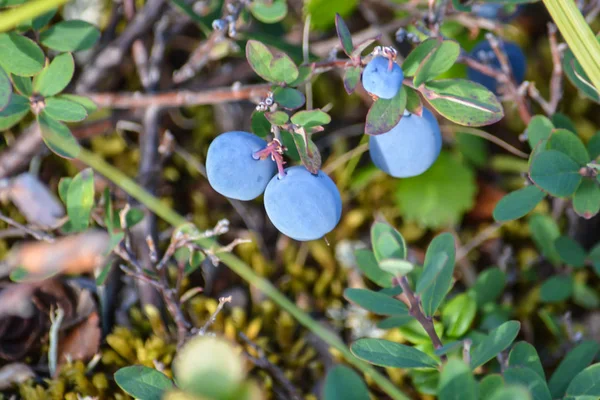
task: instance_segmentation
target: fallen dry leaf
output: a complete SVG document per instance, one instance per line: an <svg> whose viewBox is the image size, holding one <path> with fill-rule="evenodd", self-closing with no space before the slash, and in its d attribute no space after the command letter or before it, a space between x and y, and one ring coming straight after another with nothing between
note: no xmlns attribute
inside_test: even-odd
<svg viewBox="0 0 600 400"><path fill-rule="evenodd" d="M69 360L81 360L86 361L92 358L98 351L100 344L101 334L101 330L99 326L99 318L97 312L92 312L85 321L77 325L70 330L67 335L60 339L58 350L59 358L59 365L58 372L61 366Z"/></svg>
<svg viewBox="0 0 600 400"><path fill-rule="evenodd" d="M31 368L27 365L22 363L12 363L6 365L0 369L0 390L8 389L12 386L23 382L35 376L35 374Z"/></svg>
<svg viewBox="0 0 600 400"><path fill-rule="evenodd" d="M493 218L493 211L496 205L506 193L495 186L487 183L481 180L478 181L479 190L476 199L475 207L467 214L469 218L476 221L489 220Z"/></svg>
<svg viewBox="0 0 600 400"><path fill-rule="evenodd" d="M65 211L61 203L49 189L33 175L29 173L23 173L14 179L11 183L9 191L9 196L11 200L30 224L42 228L54 228L61 224L61 220L65 215Z"/></svg>
<svg viewBox="0 0 600 400"><path fill-rule="evenodd" d="M59 273L70 274L78 274L91 272L105 260L105 254L108 249L109 237L106 232L98 230L90 230L83 233L56 239L53 243L41 242L28 242L14 247L5 260L5 266L0 268L0 275L7 274L16 267L20 267L26 270L29 275L22 281L33 281L47 278Z"/></svg>

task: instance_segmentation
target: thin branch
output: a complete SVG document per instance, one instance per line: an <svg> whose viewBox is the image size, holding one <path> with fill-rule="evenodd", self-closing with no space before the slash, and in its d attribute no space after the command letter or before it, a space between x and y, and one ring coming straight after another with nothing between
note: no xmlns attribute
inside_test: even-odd
<svg viewBox="0 0 600 400"><path fill-rule="evenodd" d="M441 130L453 133L463 133L472 135L480 137L489 141L503 148L513 154L519 157L524 159L528 159L529 155L504 141L497 137L482 130L475 128L461 126L449 125L441 125Z"/></svg>
<svg viewBox="0 0 600 400"><path fill-rule="evenodd" d="M164 108L173 108L185 106L189 106L213 104L220 104L228 102L238 101L265 97L270 89L272 84L258 84L245 86L237 85L201 91L195 91L183 90L149 94L139 93L86 93L82 94L96 103L99 107L106 108L124 109L141 108L152 106Z"/></svg>
<svg viewBox="0 0 600 400"><path fill-rule="evenodd" d="M49 333L49 342L48 359L49 373L51 377L55 376L57 370L58 358L58 348L60 327L64 318L65 314L62 308L58 307L56 312L52 311L50 316L51 320L51 325Z"/></svg>
<svg viewBox="0 0 600 400"><path fill-rule="evenodd" d="M239 331L238 335L244 342L255 350L258 356L259 357L255 357L246 352L245 351L246 357L258 367L263 369L270 373L273 378L283 387L288 394L288 399L293 400L301 400L302 396L287 377L285 375L282 370L272 363L267 358L263 349L255 343L243 333Z"/></svg>
<svg viewBox="0 0 600 400"><path fill-rule="evenodd" d="M469 253L491 237L494 233L504 225L504 222L495 222L481 231L467 243L463 246L458 249L456 255L456 260L458 261L466 257Z"/></svg>
<svg viewBox="0 0 600 400"><path fill-rule="evenodd" d="M216 309L211 316L202 327L198 330L196 334L200 336L201 336L205 335L209 327L215 322L218 315L221 311L225 305L227 303L231 302L232 298L233 297L229 296L227 297L223 297L219 298L219 303Z"/></svg>
<svg viewBox="0 0 600 400"><path fill-rule="evenodd" d="M405 276L400 278L394 278L393 282L401 286L403 293L406 297L410 305L409 310L410 315L416 318L427 333L436 350L444 346L443 345L434 327L433 320L431 317L427 317L422 311L420 305L420 300L416 298L414 293L411 288L407 278ZM440 357L444 363L447 359L445 354Z"/></svg>
<svg viewBox="0 0 600 400"><path fill-rule="evenodd" d="M54 242L54 237L46 233L38 231L20 223L9 217L0 212L0 219L6 223L33 237L38 240L42 240L50 243Z"/></svg>

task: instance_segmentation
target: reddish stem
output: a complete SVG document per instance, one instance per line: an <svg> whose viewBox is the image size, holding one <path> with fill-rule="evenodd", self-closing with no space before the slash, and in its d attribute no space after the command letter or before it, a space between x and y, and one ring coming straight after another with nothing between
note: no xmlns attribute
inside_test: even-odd
<svg viewBox="0 0 600 400"><path fill-rule="evenodd" d="M283 153L285 148L278 139L274 139L263 149L258 151L253 154L253 158L257 159L264 159L270 157L276 163L278 171L278 175L280 179L286 176L284 169L285 162L283 158Z"/></svg>

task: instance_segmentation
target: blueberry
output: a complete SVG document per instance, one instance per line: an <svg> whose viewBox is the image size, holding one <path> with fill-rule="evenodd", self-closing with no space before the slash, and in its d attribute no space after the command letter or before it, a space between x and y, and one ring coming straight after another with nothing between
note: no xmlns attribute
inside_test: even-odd
<svg viewBox="0 0 600 400"><path fill-rule="evenodd" d="M306 241L318 239L333 230L340 220L342 208L340 193L332 180L324 173L320 171L315 175L311 173L303 166L296 166L285 169L286 174L282 179L277 176L273 177L265 189L264 203L267 214L274 226L282 233L294 239L301 241Z"/></svg>
<svg viewBox="0 0 600 400"><path fill-rule="evenodd" d="M525 80L526 64L526 59L524 53L518 45L512 42L500 42L501 49L503 49L507 57L517 84L521 84ZM480 41L471 51L470 55L482 62L498 70L502 69L499 61L487 40ZM467 74L468 78L473 81L481 84L496 94L498 94L498 82L492 77L486 75L472 68L467 68Z"/></svg>
<svg viewBox="0 0 600 400"><path fill-rule="evenodd" d="M395 127L383 134L369 137L369 150L372 161L377 167L393 177L402 178L416 176L421 174L430 168L440 154L442 143L441 132L437 121L434 116L429 110L424 108L422 117L407 112Z"/></svg>
<svg viewBox="0 0 600 400"><path fill-rule="evenodd" d="M267 144L264 140L250 133L241 131L231 131L219 135L209 146L206 162L206 170L210 185L219 193L227 197L240 200L251 200L263 193L269 181L276 172L276 164L269 158L260 161L252 157L254 153L265 148Z"/></svg>
<svg viewBox="0 0 600 400"><path fill-rule="evenodd" d="M366 66L362 74L362 82L363 86L366 91L383 99L391 99L397 94L401 86L404 77L403 72L399 65L394 62L392 64L392 70L389 72L389 61L387 58L380 56L376 56Z"/></svg>

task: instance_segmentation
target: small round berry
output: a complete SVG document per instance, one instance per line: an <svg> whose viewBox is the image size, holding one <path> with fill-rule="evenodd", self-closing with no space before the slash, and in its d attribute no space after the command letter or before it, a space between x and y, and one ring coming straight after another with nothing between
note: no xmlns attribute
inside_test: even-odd
<svg viewBox="0 0 600 400"><path fill-rule="evenodd" d="M382 56L376 56L366 66L362 74L362 83L365 90L370 93L382 99L390 99L394 97L400 89L404 77L403 72L399 65L392 61L390 71L390 60Z"/></svg>
<svg viewBox="0 0 600 400"><path fill-rule="evenodd" d="M405 178L420 175L430 168L441 153L442 141L440 129L437 121L432 113L424 107L422 117L412 114L405 114L397 125L388 132L370 137L369 144L369 150L372 161L379 169L396 178Z"/></svg>
<svg viewBox="0 0 600 400"><path fill-rule="evenodd" d="M270 158L262 159L255 159L253 155L268 146L264 140L250 133L241 131L232 131L221 134L210 144L207 155L206 164L207 177L211 186L219 193L227 197L240 200L251 200L263 193L269 181L276 172L276 165Z"/></svg>
<svg viewBox="0 0 600 400"><path fill-rule="evenodd" d="M304 166L295 166L285 169L286 175L281 178L277 176L273 177L265 189L264 203L267 214L275 227L284 234L299 241L306 241L319 239L334 229L341 217L342 205L340 193L332 180L320 170L317 175L310 173Z"/></svg>

